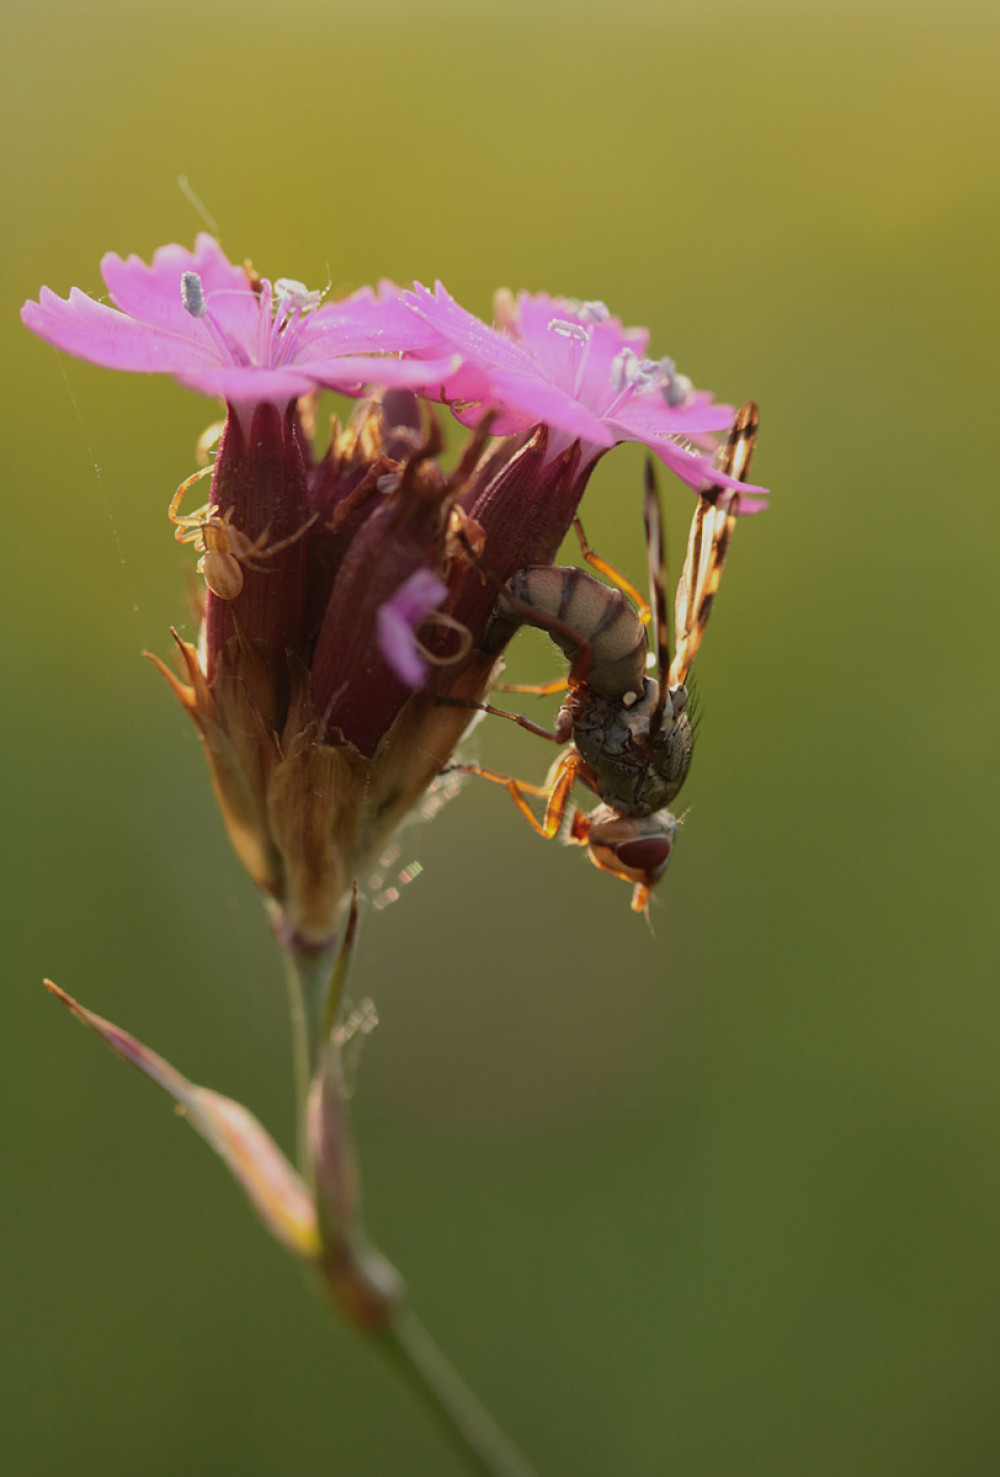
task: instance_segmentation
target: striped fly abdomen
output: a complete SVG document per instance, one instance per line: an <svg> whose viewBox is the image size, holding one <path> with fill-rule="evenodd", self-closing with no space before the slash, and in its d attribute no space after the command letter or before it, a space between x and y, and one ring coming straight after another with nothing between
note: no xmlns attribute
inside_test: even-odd
<svg viewBox="0 0 1000 1477"><path fill-rule="evenodd" d="M602 696L619 698L642 692L646 668L647 644L645 629L636 611L621 592L606 585L578 567L531 566L516 571L500 593L484 646L487 651L499 651L521 626L527 624L545 631L573 663L588 644L591 650L590 664L582 675L588 686Z"/></svg>

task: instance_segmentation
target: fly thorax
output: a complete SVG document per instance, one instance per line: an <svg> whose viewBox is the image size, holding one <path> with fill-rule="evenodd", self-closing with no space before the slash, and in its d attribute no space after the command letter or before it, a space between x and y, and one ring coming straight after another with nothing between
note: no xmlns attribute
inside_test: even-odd
<svg viewBox="0 0 1000 1477"><path fill-rule="evenodd" d="M668 704L663 724L655 742L652 759L653 768L664 783L667 804L675 797L685 780L690 767L693 745L693 731L687 714L682 710L675 716L669 716L670 710Z"/></svg>
<svg viewBox="0 0 1000 1477"><path fill-rule="evenodd" d="M573 741L588 763L600 772L609 763L624 759L626 763L635 749L635 736L629 721L629 715L619 700L604 697L587 688L575 694L573 702L564 706L572 711L573 723Z"/></svg>
<svg viewBox="0 0 1000 1477"><path fill-rule="evenodd" d="M656 701L656 683L644 678L643 692L631 704L603 697L586 688L586 701L578 700L572 739L592 773L600 798L620 813L631 816L649 815L668 803L667 786L655 768L650 746L650 716Z"/></svg>
<svg viewBox="0 0 1000 1477"><path fill-rule="evenodd" d="M656 704L658 693L658 683L653 679L644 677L641 690L637 695L627 694L621 705L619 719L622 725L626 727L639 747L644 749L647 744L653 710Z"/></svg>

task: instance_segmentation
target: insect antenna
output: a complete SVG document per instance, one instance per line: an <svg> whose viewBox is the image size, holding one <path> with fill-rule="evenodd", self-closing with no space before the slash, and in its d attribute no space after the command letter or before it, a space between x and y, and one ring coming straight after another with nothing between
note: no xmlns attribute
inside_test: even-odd
<svg viewBox="0 0 1000 1477"><path fill-rule="evenodd" d="M644 522L646 531L650 597L652 612L651 631L658 683L658 695L656 704L650 715L649 740L654 741L660 729L668 695L668 673L671 665L667 589L667 574L663 518L652 460L647 457L645 468Z"/></svg>

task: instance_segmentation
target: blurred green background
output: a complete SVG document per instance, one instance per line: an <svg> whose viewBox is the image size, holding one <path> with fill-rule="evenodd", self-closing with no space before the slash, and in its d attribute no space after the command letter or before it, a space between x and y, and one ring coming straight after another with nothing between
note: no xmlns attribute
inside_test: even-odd
<svg viewBox="0 0 1000 1477"><path fill-rule="evenodd" d="M6 6L3 60L3 689L4 945L3 1463L17 1477L301 1473L457 1477L461 1467L365 1346L336 1328L169 1105L43 995L42 973L141 1037L193 1077L245 1101L289 1143L290 1074L279 969L258 903L223 841L194 732L138 652L168 649L170 622L189 628L184 566L164 514L214 408L167 381L107 373L61 357L20 329L15 310L43 284L100 291L99 256L191 241L202 223L175 183L184 174L212 212L230 255L314 286L439 277L483 315L498 284L603 299L720 398L761 402L760 479L774 487L773 510L740 526L698 670L703 724L685 801L692 808L649 931L628 910L628 888L531 833L500 790L473 784L430 825L405 830L400 861L425 868L394 906L365 914L356 982L382 1018L358 1064L357 1114L372 1235L405 1272L423 1318L546 1477L980 1476L996 1471L1000 1094L996 949L996 497L999 12L984 4L480 4L118 4ZM641 457L626 447L604 462L584 504L589 534L604 554L641 578ZM549 758L530 737L498 724L475 738L488 761L539 778ZM675 554L691 505L679 483L668 489ZM542 641L526 645L524 672L552 669Z"/></svg>

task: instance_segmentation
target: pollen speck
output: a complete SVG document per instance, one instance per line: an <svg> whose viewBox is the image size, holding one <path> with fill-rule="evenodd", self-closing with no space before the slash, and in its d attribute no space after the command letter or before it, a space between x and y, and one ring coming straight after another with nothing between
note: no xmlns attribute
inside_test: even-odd
<svg viewBox="0 0 1000 1477"><path fill-rule="evenodd" d="M182 274L182 300L184 308L192 317L199 318L204 316L207 310L201 277L197 272L187 271Z"/></svg>

